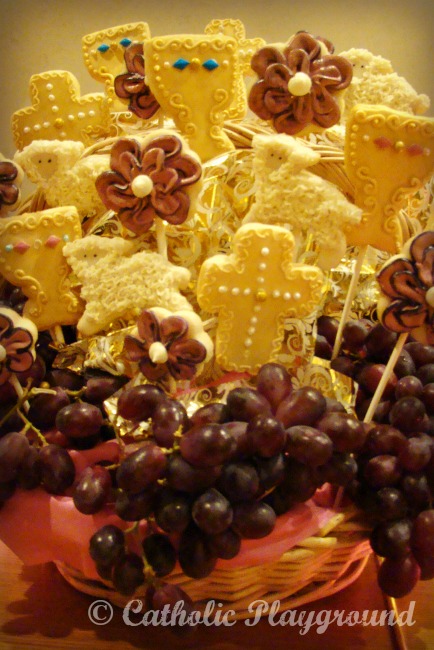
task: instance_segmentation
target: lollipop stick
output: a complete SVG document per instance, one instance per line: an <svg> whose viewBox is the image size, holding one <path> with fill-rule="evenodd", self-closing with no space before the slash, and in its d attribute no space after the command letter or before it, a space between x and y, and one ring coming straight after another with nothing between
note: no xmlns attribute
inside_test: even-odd
<svg viewBox="0 0 434 650"><path fill-rule="evenodd" d="M23 389L18 379L15 374L11 374L9 378L9 380L14 389L18 396L19 400L22 400L24 393ZM22 405L25 411L28 412L28 411L30 407L28 400L23 400Z"/></svg>
<svg viewBox="0 0 434 650"><path fill-rule="evenodd" d="M370 423L383 394L384 390L402 351L404 345L408 337L408 333L401 333L391 354L380 381L375 391L364 419L364 422Z"/></svg>
<svg viewBox="0 0 434 650"><path fill-rule="evenodd" d="M63 335L63 331L60 325L54 325L50 330L50 334L53 340L57 345L64 346L65 344L65 340Z"/></svg>
<svg viewBox="0 0 434 650"><path fill-rule="evenodd" d="M158 218L156 220L156 227L157 247L159 254L163 256L166 260L168 258L167 245L167 241L164 222Z"/></svg>
<svg viewBox="0 0 434 650"><path fill-rule="evenodd" d="M342 341L342 336L344 327L348 319L351 308L356 292L359 278L363 262L366 254L367 246L364 246L359 249L359 252L353 272L348 292L346 297L344 306L336 337L332 355L332 359L337 357Z"/></svg>
<svg viewBox="0 0 434 650"><path fill-rule="evenodd" d="M160 110L158 114L158 127L160 128L164 128L164 123L165 119L164 118L164 114L162 110Z"/></svg>

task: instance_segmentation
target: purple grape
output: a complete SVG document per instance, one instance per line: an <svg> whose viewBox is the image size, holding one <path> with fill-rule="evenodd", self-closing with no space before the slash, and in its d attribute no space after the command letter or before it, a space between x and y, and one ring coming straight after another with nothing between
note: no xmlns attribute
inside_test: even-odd
<svg viewBox="0 0 434 650"><path fill-rule="evenodd" d="M59 431L71 439L76 439L92 437L97 435L100 431L103 421L103 417L99 408L92 404L84 402L75 402L62 408L56 415L56 426Z"/></svg>
<svg viewBox="0 0 434 650"><path fill-rule="evenodd" d="M234 505L232 528L243 538L252 539L259 539L267 536L273 531L276 521L276 514L272 508L267 504L261 501L248 501Z"/></svg>
<svg viewBox="0 0 434 650"><path fill-rule="evenodd" d="M154 410L159 402L166 399L164 391L158 387L153 385L140 385L135 387L129 388L123 391L119 397L117 407L119 415L128 420L145 421L153 416Z"/></svg>
<svg viewBox="0 0 434 650"><path fill-rule="evenodd" d="M260 414L251 419L248 424L246 434L248 437L252 452L257 454L258 456L268 458L274 456L283 451L285 444L286 435L282 423L272 416L264 414Z"/></svg>
<svg viewBox="0 0 434 650"><path fill-rule="evenodd" d="M175 433L179 431L180 433L188 427L188 416L185 407L179 402L173 399L166 399L159 402L155 408L152 417L152 433L157 443L161 446L167 448L171 448L175 441Z"/></svg>
<svg viewBox="0 0 434 650"><path fill-rule="evenodd" d="M279 405L293 390L292 381L291 377L285 367L279 364L270 362L262 366L258 372L256 384L257 391L266 399L271 406L272 412L275 413Z"/></svg>
<svg viewBox="0 0 434 650"><path fill-rule="evenodd" d="M152 533L144 539L142 544L145 556L147 561L151 566L156 576L161 577L165 576L171 573L175 566L177 558L176 550L167 535L160 533Z"/></svg>
<svg viewBox="0 0 434 650"><path fill-rule="evenodd" d="M227 400L228 417L233 420L250 422L256 415L263 414L271 414L271 407L269 402L262 394L257 391L247 387L234 388L228 393Z"/></svg>
<svg viewBox="0 0 434 650"><path fill-rule="evenodd" d="M68 452L63 448L53 444L49 444L42 447L39 452L40 456L42 477L41 482L46 491L52 494L62 495L73 483L75 478L75 466Z"/></svg>
<svg viewBox="0 0 434 650"><path fill-rule="evenodd" d="M225 429L223 425L213 423L202 426L192 428L183 435L180 441L180 451L183 458L192 465L200 468L211 467L221 464L230 458L236 452L236 442L229 432Z"/></svg>
<svg viewBox="0 0 434 650"><path fill-rule="evenodd" d="M167 458L162 449L157 445L150 441L145 441L142 446L123 460L118 467L116 474L117 486L126 492L134 494L140 492L164 476L167 465Z"/></svg>
<svg viewBox="0 0 434 650"><path fill-rule="evenodd" d="M314 467L325 464L331 457L333 452L333 444L331 438L325 433L315 428L304 425L292 426L286 430L287 437L286 440L285 451L288 457L293 458L301 462Z"/></svg>
<svg viewBox="0 0 434 650"><path fill-rule="evenodd" d="M74 504L78 511L88 515L93 514L101 510L106 503L110 494L111 488L111 479L109 471L104 467L100 465L96 465L84 469L73 491L72 496Z"/></svg>
<svg viewBox="0 0 434 650"><path fill-rule="evenodd" d="M319 390L309 386L305 386L293 392L280 403L276 413L276 418L282 422L285 428L288 428L295 425L303 425L313 426L318 419L326 412L326 400Z"/></svg>
<svg viewBox="0 0 434 650"><path fill-rule="evenodd" d="M231 505L224 495L215 488L210 488L199 496L194 502L192 508L192 518L200 530L210 535L215 535L221 533L231 525L233 517L233 513Z"/></svg>

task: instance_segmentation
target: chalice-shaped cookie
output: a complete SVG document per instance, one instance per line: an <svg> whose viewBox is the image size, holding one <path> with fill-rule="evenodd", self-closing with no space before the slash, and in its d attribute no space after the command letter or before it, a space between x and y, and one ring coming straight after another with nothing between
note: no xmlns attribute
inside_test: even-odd
<svg viewBox="0 0 434 650"><path fill-rule="evenodd" d="M75 206L65 206L5 218L0 221L0 273L13 285L21 288L28 299L25 304L23 315L33 321L39 330L53 329L60 325L76 324L83 310L83 304L73 290L70 276L71 270L63 254L63 248L66 243L81 237L81 225L79 216Z"/></svg>
<svg viewBox="0 0 434 650"><path fill-rule="evenodd" d="M166 116L172 117L177 127L186 138L190 146L201 158L203 162L235 148L223 130L223 124L235 96L239 70L238 47L236 39L222 35L183 35L158 37L153 38L144 44L147 82Z"/></svg>

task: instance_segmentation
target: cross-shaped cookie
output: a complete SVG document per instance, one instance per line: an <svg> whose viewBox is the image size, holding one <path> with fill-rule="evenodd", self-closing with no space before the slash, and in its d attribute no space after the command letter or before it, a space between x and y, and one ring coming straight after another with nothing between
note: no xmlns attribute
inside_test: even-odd
<svg viewBox="0 0 434 650"><path fill-rule="evenodd" d="M17 149L22 149L36 139L53 140L77 140L89 145L97 139L108 135L111 123L111 119L107 100L102 93L93 93L80 96L80 84L74 75L67 71L54 70L33 75L28 83L32 105L18 110L12 115L12 129L14 141Z"/></svg>
<svg viewBox="0 0 434 650"><path fill-rule="evenodd" d="M266 362L276 359L283 341L285 318L303 318L312 313L319 302L324 276L319 268L293 262L294 238L288 230L282 227L260 224L248 224L241 227L234 236L232 253L228 255L220 254L207 259L201 267L198 281L197 296L200 307L210 313L218 312L218 321L216 337L216 359L223 369L255 372Z"/></svg>

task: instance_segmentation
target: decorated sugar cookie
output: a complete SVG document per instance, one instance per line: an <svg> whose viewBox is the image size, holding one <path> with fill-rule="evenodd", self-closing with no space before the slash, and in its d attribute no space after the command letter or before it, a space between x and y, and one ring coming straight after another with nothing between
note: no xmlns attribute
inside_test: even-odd
<svg viewBox="0 0 434 650"><path fill-rule="evenodd" d="M387 261L376 276L382 292L378 302L378 316L383 325L392 331L400 333L408 332L418 341L434 345L434 277L433 273L434 251L434 231L430 230L420 233L407 242L401 254L394 256Z"/></svg>
<svg viewBox="0 0 434 650"><path fill-rule="evenodd" d="M318 263L322 268L327 269L337 265L345 254L346 246L345 230L348 226L359 224L361 217L361 210L349 202L336 186L306 169L319 162L320 154L291 136L282 134L255 135L252 142L254 154L253 163L253 170L255 177L255 200L243 223L258 222L289 226L298 243L302 235L312 234L315 242L321 248Z"/></svg>
<svg viewBox="0 0 434 650"><path fill-rule="evenodd" d="M363 211L361 224L348 230L347 239L350 245L364 246L368 245L393 254L398 252L402 245L402 234L398 214L409 198L427 181L434 171L434 118L414 116L382 106L357 105L351 112L347 122L345 145L345 165L348 178L354 186L355 194L355 202Z"/></svg>
<svg viewBox="0 0 434 650"><path fill-rule="evenodd" d="M173 119L178 129L187 139L190 146L199 156L203 162L233 149L233 145L222 129L235 95L240 72L237 41L229 36L195 35L154 37L144 44L144 51L146 66L146 78L152 92L162 108L164 114Z"/></svg>
<svg viewBox="0 0 434 650"><path fill-rule="evenodd" d="M90 145L97 139L105 136L110 132L111 120L107 99L100 93L93 93L80 96L80 84L71 72L54 70L33 75L30 80L29 86L32 105L21 109L15 112L12 117L12 129L14 141L17 149L22 149L36 139L53 140L78 140Z"/></svg>
<svg viewBox="0 0 434 650"><path fill-rule="evenodd" d="M297 32L284 47L266 46L257 51L252 58L251 65L258 78L255 84L251 87L248 100L249 107L261 119L270 121L277 132L292 135L303 132L320 130L330 127L339 122L341 111L340 104L342 91L349 86L352 76L352 64L341 56L334 55L332 43L305 32Z"/></svg>
<svg viewBox="0 0 434 650"><path fill-rule="evenodd" d="M63 247L81 236L81 226L78 212L73 206L55 208L6 218L0 221L0 273L13 285L21 288L28 299L24 307L24 316L31 319L39 330L46 330L58 325L76 324L84 307L72 287L70 275L71 271L63 255Z"/></svg>
<svg viewBox="0 0 434 650"><path fill-rule="evenodd" d="M161 308L152 308L142 312L137 321L137 326L130 334L125 337L124 348L124 354L128 360L137 363L142 374L151 381L156 381L169 375L176 380L189 380L199 373L204 363L209 360L212 356L214 346L210 337L204 330L202 321L198 314L192 311L182 311L174 312Z"/></svg>
<svg viewBox="0 0 434 650"><path fill-rule="evenodd" d="M158 130L141 139L122 138L115 142L111 150L110 161L111 170L102 173L96 180L96 188L105 206L117 213L124 226L133 233L139 235L149 230L156 218L175 225L182 224L187 218L192 207L194 199L199 190L202 170L198 156L187 147L183 139L173 132Z"/></svg>
<svg viewBox="0 0 434 650"><path fill-rule="evenodd" d="M352 63L353 69L353 77L351 83L345 93L345 108L343 116L344 122L353 107L358 104L373 104L386 106L390 108L418 115L423 114L427 111L430 105L429 97L424 94L418 94L414 88L402 77L395 72L390 61L363 48L352 48L339 54Z"/></svg>
<svg viewBox="0 0 434 650"><path fill-rule="evenodd" d="M80 294L86 304L84 312L77 325L79 331L82 336L90 336L108 328L112 322L118 319L135 320L142 310L151 307L163 307L172 311L193 309L190 304L179 291L186 288L190 279L190 273L187 269L175 266L157 253L142 251L133 254L134 244L120 237L111 238L90 235L64 246L64 255L81 285Z"/></svg>
<svg viewBox="0 0 434 650"><path fill-rule="evenodd" d="M216 357L223 369L256 372L263 363L276 359L282 345L284 321L287 317L302 318L312 313L319 302L324 275L319 268L293 262L294 238L288 230L282 227L259 224L245 224L234 235L232 254L214 256L205 261L199 274L197 296L200 307L208 312L218 314L216 341Z"/></svg>
<svg viewBox="0 0 434 650"><path fill-rule="evenodd" d="M13 374L17 373L18 375L30 369L36 357L35 346L38 336L38 332L36 326L30 319L22 317L14 310L4 307L0 307L0 386L9 380Z"/></svg>
<svg viewBox="0 0 434 650"><path fill-rule="evenodd" d="M247 39L245 27L241 20L237 19L214 19L205 26L205 34L215 35L222 34L233 37L237 40L240 65L240 74L237 83L235 98L228 112L228 117L231 119L243 118L245 116L247 107L247 90L245 81L245 77L253 77L254 75L251 65L251 59L255 51L259 49L265 45L265 40L259 37Z"/></svg>
<svg viewBox="0 0 434 650"><path fill-rule="evenodd" d="M105 209L95 186L95 180L101 173L109 168L109 158L107 154L82 156L86 146L80 141L42 140L35 140L21 151L16 153L14 159L23 169L31 181L44 193L44 197L49 207L72 205L76 207L82 220L86 217L90 217Z"/></svg>
<svg viewBox="0 0 434 650"><path fill-rule="evenodd" d="M0 218L5 216L16 207L20 199L20 190L24 174L22 168L13 161L4 158L0 152Z"/></svg>
<svg viewBox="0 0 434 650"><path fill-rule="evenodd" d="M106 94L109 100L110 112L127 111L126 103L119 99L119 95L115 91L115 78L126 71L126 60L125 55L129 47L134 44L143 46L144 41L150 38L150 32L148 24L144 22L137 22L112 27L85 35L82 39L82 47L84 62L91 76L98 81L104 84Z"/></svg>

